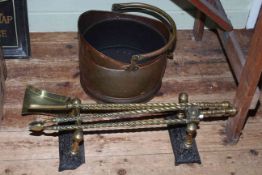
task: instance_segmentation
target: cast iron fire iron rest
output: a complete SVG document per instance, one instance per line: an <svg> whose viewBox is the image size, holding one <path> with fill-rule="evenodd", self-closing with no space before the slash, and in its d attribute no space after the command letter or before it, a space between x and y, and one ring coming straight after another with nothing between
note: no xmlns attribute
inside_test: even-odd
<svg viewBox="0 0 262 175"><path fill-rule="evenodd" d="M145 128L149 129L167 126L170 136L173 149L175 156L175 164L188 163L201 163L200 158L194 138L200 121L207 119L217 119L221 117L227 117L235 115L237 111L229 102L188 102L188 95L184 93L179 94L178 103L156 103L124 104L82 104L79 99L62 96L32 87L28 86L25 92L22 114L27 115L32 114L57 115L57 117L50 117L44 120L38 120L34 121L29 124L30 131L38 135L45 131L58 132L59 137L60 171L70 169L74 169L85 162L83 138L83 131L90 131L95 132L130 131Z"/></svg>

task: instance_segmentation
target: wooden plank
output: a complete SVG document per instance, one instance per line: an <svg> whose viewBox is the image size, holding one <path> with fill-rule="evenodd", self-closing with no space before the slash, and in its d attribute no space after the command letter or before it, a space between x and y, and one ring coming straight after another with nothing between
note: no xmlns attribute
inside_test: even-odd
<svg viewBox="0 0 262 175"><path fill-rule="evenodd" d="M18 84L23 84L27 82L41 82L45 80L50 81L76 81L79 77L79 67L77 61L64 61L62 65L60 62L55 61L44 63L47 61L37 62L39 61L21 62L12 62L8 61L7 66L9 71L7 83L14 86ZM198 60L185 60L185 59L178 63L174 60L168 60L167 68L164 76L164 80L168 80L173 79L177 80L188 79L201 79L202 76L213 76L226 78L233 77L227 63L223 61L209 60L211 61L205 60L202 61ZM55 64L57 66L51 66Z"/></svg>
<svg viewBox="0 0 262 175"><path fill-rule="evenodd" d="M197 10L196 14L196 18L194 24L193 31L194 39L197 41L201 41L203 36L205 21L205 15L199 10Z"/></svg>
<svg viewBox="0 0 262 175"><path fill-rule="evenodd" d="M238 82L240 82L240 76L244 65L246 61L245 57L242 51L238 41L234 32L235 31L228 32L224 32L220 30L218 30L218 33L221 40L222 45L225 50L228 57L228 59L234 74ZM256 88L256 91L253 98L252 103L251 103L249 108L251 109L255 109L257 105L258 99L259 101L260 92L259 88Z"/></svg>
<svg viewBox="0 0 262 175"><path fill-rule="evenodd" d="M72 43L76 43L77 45L78 39L77 32L48 32L44 33L40 32L32 32L34 33L30 33L30 40L32 44L33 45L43 43L57 44ZM243 48L243 44L248 46L249 41L249 37L253 35L253 30L247 30L241 29L243 30L234 30L237 36L242 42L240 44ZM192 39L193 34L188 30L177 30L177 38L179 42L179 43L176 44L180 45L182 44L178 44L182 41L184 42L186 41L195 43ZM213 31L207 30L205 30L204 38L206 41L210 41L210 43L215 44L219 47L219 43L217 43L217 38ZM184 44L181 46L189 46ZM196 46L197 45L202 43L196 43ZM209 40L211 36L212 40ZM48 45L45 46L48 47Z"/></svg>
<svg viewBox="0 0 262 175"><path fill-rule="evenodd" d="M205 174L216 175L227 174L231 175L235 174L240 175L258 175L262 170L262 157L261 150L243 150L239 151L212 152L214 153L206 152L201 152L203 165L194 164L174 166L174 158L172 154L145 155L135 156L102 156L96 157L90 156L86 157L87 162L75 170L64 171L62 174L71 175L89 174L98 175L112 174L121 175L131 175L144 174L157 175L161 174L166 175L175 174L186 175ZM39 160L29 160L7 161L0 161L0 174L7 175L19 174L36 175L61 174L57 172L57 170L59 159L41 159Z"/></svg>
<svg viewBox="0 0 262 175"><path fill-rule="evenodd" d="M160 130L153 130L145 132L129 132L122 133L118 132L105 134L97 132L90 133L85 135L85 140L86 150L85 152L86 156L133 156L153 154L171 154L172 150L169 138L168 132L165 128ZM0 145L2 149L0 151L1 156L0 161L24 160L53 159L58 157L58 138L53 135L30 135L30 131L0 131ZM253 149L262 149L262 141L261 143L262 132L257 131L257 128L261 127L262 123L249 123L243 134L238 144L234 146L227 145L224 129L224 125L205 125L201 123L198 131L196 140L200 153L207 152L226 151L235 151ZM14 155L16 156L9 156Z"/></svg>
<svg viewBox="0 0 262 175"><path fill-rule="evenodd" d="M229 62L238 81L240 81L239 80L243 66L245 63L245 57L242 51L235 34L234 31L230 32L224 32L220 30L217 30L223 47L224 48L228 58Z"/></svg>
<svg viewBox="0 0 262 175"><path fill-rule="evenodd" d="M207 78L202 80L201 78L197 79L197 78L193 79L193 78L189 79L183 78L185 79L171 79L163 80L162 86L159 93L158 92L157 98L152 100L153 101L157 100L161 100L165 101L170 100L169 97L174 99L178 93L184 91L188 92L188 94L192 96L203 93L209 95L229 92L233 93L236 87L234 82L233 82L231 77L227 78L228 77L224 77L214 78L213 77L209 79ZM6 91L6 106L21 104L24 94L25 89L27 84L30 84L39 88L48 90L48 91L56 93L63 95L77 97L81 98L81 99L90 101L90 98L87 97L81 87L78 79L68 81L64 79L59 81L47 81L43 82L39 81L18 82L15 85L15 82L7 82L8 89Z"/></svg>
<svg viewBox="0 0 262 175"><path fill-rule="evenodd" d="M45 42L52 43L77 43L78 41L78 33L76 32L31 32L30 35L30 41L32 45L36 44L37 43L47 43ZM47 46L48 48L48 45Z"/></svg>
<svg viewBox="0 0 262 175"><path fill-rule="evenodd" d="M233 29L233 28L225 13L225 12L220 9L217 8L214 4L209 2L206 0L189 0L198 10L202 11L205 15L209 17L219 26L224 30L227 31L232 31ZM216 0L218 1L220 0Z"/></svg>
<svg viewBox="0 0 262 175"><path fill-rule="evenodd" d="M260 79L262 67L262 54L260 50L262 46L262 39L261 41L260 36L262 29L262 15L260 15L254 34L251 41L249 54L248 55L247 60L244 66L240 76L239 85L237 89L236 94L234 101L234 103L238 110L237 116L233 118L228 120L227 129L227 133L228 141L233 143L237 142L241 134L241 132L243 128L246 121L247 115L249 110L250 104L255 93L258 82Z"/></svg>
<svg viewBox="0 0 262 175"><path fill-rule="evenodd" d="M245 134L237 146L223 146L223 135L216 133L221 132L222 126L218 127L214 126L204 128L201 124L197 139L203 164L201 165L185 165L174 167L174 161L169 142L167 132L165 131L119 134L104 134L87 136L85 140L87 150L86 155L87 163L83 165L78 169L73 171L66 171L76 174L91 171L94 167L99 166L93 174L98 174L101 169L113 169L120 166L122 170L125 169L130 173L138 173L137 171L133 172L132 169L139 169L140 174L146 173L148 168L155 169L155 173L164 172L168 169L167 175L172 171L184 173L208 172L213 174L218 173L223 173L231 171L239 174L248 172L256 174L261 169L261 142L256 138L261 138L261 132L254 132L259 125L255 124L245 130ZM7 149L1 151L0 169L10 171L15 174L22 172L34 174L36 170L43 169L51 169L53 173L57 172L58 162L57 143L57 138L45 136L40 137L25 135L27 132L21 134L20 137L12 132L0 132L1 136L5 135L0 143L1 147L3 146ZM17 156L10 157L9 150ZM222 172L215 172L218 168ZM38 169L33 168L38 166ZM100 172L105 174L105 171ZM51 172L44 172L48 174ZM152 162L158 162L157 164Z"/></svg>
<svg viewBox="0 0 262 175"><path fill-rule="evenodd" d="M55 63L63 61L66 62L75 62L77 65L78 58L77 54L78 50L76 37L76 33L72 32L73 33L52 33L48 34L44 33L35 33L31 34L32 45L32 49L33 55L29 63L34 64L38 63L45 64L52 64L49 62L46 60L51 60ZM197 63L202 62L209 62L222 61L226 62L226 60L217 38L215 34L207 30L204 34L203 42L194 42L192 33L185 31L177 31L177 43L176 48L174 51L174 58L178 60L184 60L183 63L189 63L193 62ZM246 32L241 31L237 31L238 37L241 37L241 47L246 50L248 43L250 35ZM16 65L21 63L14 60L7 60L7 64L11 65L14 64ZM23 61L23 65L27 63L27 61ZM208 45L205 44L208 42Z"/></svg>
<svg viewBox="0 0 262 175"><path fill-rule="evenodd" d="M40 61L41 65L47 60L52 60L52 62L61 61L73 61L78 62L78 54L77 56L78 51L77 40L73 39L72 34L67 37L62 37L67 34L61 33L55 33L59 37L54 42L50 42L51 38L55 34L50 34L49 39L47 35L41 36L41 33L33 35L35 39L33 37L32 52L32 57L29 62L35 62ZM200 42L196 43L193 39L193 35L187 32L177 31L177 43L176 48L174 51L175 57L182 57L186 60L190 59L192 60L202 58L204 62L208 58L211 60L215 59L218 60L225 60L225 56L224 56L219 44L218 40L216 36L213 32L207 31L204 38L203 37L203 42L209 42L208 48L204 43ZM16 61L8 60L8 62L12 63Z"/></svg>

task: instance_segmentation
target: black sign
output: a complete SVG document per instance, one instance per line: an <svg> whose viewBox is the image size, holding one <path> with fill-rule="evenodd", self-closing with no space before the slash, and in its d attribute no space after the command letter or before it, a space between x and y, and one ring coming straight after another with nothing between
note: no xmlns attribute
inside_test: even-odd
<svg viewBox="0 0 262 175"><path fill-rule="evenodd" d="M0 0L0 44L3 46L5 59L6 58L25 58L30 56L30 48L29 33L28 24L27 9L27 5L26 0Z"/></svg>

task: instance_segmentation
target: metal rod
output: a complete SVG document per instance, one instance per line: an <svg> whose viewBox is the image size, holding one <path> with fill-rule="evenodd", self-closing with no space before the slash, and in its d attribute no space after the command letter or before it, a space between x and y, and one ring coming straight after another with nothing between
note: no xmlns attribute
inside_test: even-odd
<svg viewBox="0 0 262 175"><path fill-rule="evenodd" d="M136 127L140 126L159 125L169 125L186 124L192 121L190 121L186 119L171 119L167 120L163 119L147 119L149 120L144 120L128 121L118 122L100 123L91 124L73 125L68 125L60 126L62 125L48 126L44 127L44 130L50 130L63 131L81 129L99 129L103 128L103 129L107 128L126 127Z"/></svg>
<svg viewBox="0 0 262 175"><path fill-rule="evenodd" d="M166 108L161 108L149 109L141 110L127 111L110 113L94 114L83 115L78 117L58 117L50 119L47 120L51 122L60 123L71 122L79 120L93 119L97 118L100 119L104 118L111 119L115 119L121 117L121 116L132 115L146 114L157 113L173 111L177 108L175 107L164 107ZM198 117L203 118L213 116L217 117L220 116L227 116L234 115L236 112L237 111L233 108L227 108L229 109L224 109L208 110L204 110L200 112L200 116Z"/></svg>
<svg viewBox="0 0 262 175"><path fill-rule="evenodd" d="M59 117L42 121L36 121L31 123L30 126L30 130L33 131L37 131L37 132L45 130L59 130L57 131L64 130L85 129L94 128L109 127L126 126L143 125L143 124L147 125L151 125L157 123L164 124L181 123L195 122L190 120L197 120L197 122L206 117L213 116L217 117L222 116L228 116L233 115L237 112L234 108L224 109L212 110L208 110L200 111L199 115L198 115L193 119L187 119L189 118L183 119L173 119L169 120L159 119L151 119L134 121L120 122L116 122L112 123L101 120L98 122L103 122L105 123L88 124L66 125L58 126L60 125L45 126L46 123L61 123L77 121L86 122L84 119L90 119L91 117L100 118L100 119L106 117L106 118L115 119L120 116L123 115L135 114L152 113L156 113L156 111L161 112L168 110L169 111L173 108L161 108L157 109L144 110L132 111L128 111L112 113L96 114L94 114L86 116L66 117L60 118Z"/></svg>
<svg viewBox="0 0 262 175"><path fill-rule="evenodd" d="M77 106L73 104L61 105L46 105L32 104L27 108L30 110L43 111L47 111L54 110L52 111L58 110L56 111L63 110L70 110L76 107L81 107L79 108L83 111L87 111L92 110L96 111L104 110L102 111L123 110L139 110L151 108L171 107L175 107L178 109L180 109L192 106L197 106L201 109L210 108L225 108L230 107L230 103L226 101L222 102L205 102L185 103L158 103L130 104L81 104Z"/></svg>

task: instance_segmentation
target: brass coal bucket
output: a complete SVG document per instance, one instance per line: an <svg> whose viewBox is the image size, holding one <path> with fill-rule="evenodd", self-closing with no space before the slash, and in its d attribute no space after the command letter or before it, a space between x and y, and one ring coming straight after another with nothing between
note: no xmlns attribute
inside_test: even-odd
<svg viewBox="0 0 262 175"><path fill-rule="evenodd" d="M167 62L167 58L171 56L176 37L176 27L175 23L170 16L159 8L147 4L139 3L123 3L119 4L113 4L112 8L112 12L100 11L88 11L82 14L79 18L78 24L79 38L79 53L80 81L83 88L86 92L100 101L115 103L127 103L142 102L151 99L161 86L162 80L165 70ZM139 12L151 15L159 20L157 20L147 17L139 16L128 14L122 14L125 12Z"/></svg>

